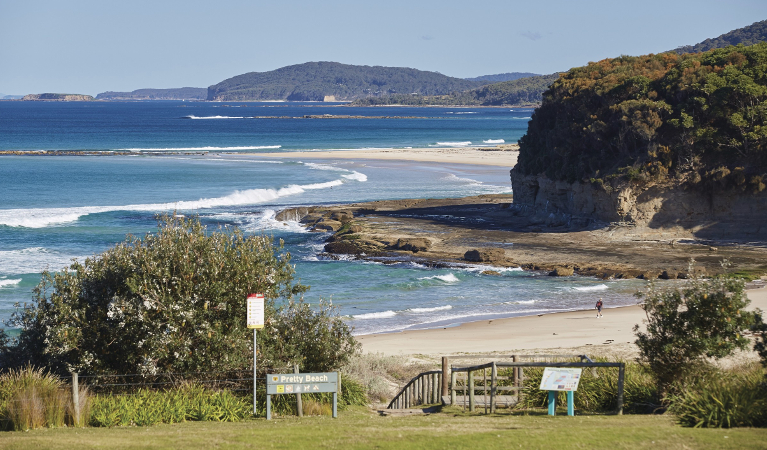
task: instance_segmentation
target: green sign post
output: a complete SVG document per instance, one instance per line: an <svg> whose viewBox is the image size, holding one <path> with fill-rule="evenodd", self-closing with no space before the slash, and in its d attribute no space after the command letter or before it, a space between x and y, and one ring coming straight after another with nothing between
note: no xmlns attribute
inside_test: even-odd
<svg viewBox="0 0 767 450"><path fill-rule="evenodd" d="M271 396L285 394L333 393L332 417L337 418L337 402L339 387L339 376L338 372L330 372L328 373L301 373L279 374L268 374L266 377L266 416L267 420L271 420Z"/></svg>

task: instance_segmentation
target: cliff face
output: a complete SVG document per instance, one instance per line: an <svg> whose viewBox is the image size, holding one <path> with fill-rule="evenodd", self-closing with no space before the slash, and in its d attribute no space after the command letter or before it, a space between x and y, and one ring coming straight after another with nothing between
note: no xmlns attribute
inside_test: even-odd
<svg viewBox="0 0 767 450"><path fill-rule="evenodd" d="M523 175L512 169L511 179L515 205L548 218L549 222L570 222L585 223L591 220L606 222L624 222L636 227L637 231L653 234L688 236L704 239L767 239L767 190L757 194L738 193L731 190L707 194L685 188L681 185L672 183L641 186L625 183L615 186L578 182L555 181L540 175Z"/></svg>

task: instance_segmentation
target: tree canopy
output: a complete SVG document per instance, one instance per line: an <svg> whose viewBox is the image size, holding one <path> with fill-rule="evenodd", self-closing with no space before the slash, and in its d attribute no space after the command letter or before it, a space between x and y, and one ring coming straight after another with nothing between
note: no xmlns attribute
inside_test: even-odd
<svg viewBox="0 0 767 450"><path fill-rule="evenodd" d="M558 79L544 95L542 105L533 114L526 134L520 141L520 156L516 170L523 174L544 174L553 180L602 182L617 179L634 182L682 182L700 187L713 186L759 192L765 188L764 175L767 170L767 43L750 46L734 46L698 54L678 55L674 53L608 59L571 70Z"/></svg>

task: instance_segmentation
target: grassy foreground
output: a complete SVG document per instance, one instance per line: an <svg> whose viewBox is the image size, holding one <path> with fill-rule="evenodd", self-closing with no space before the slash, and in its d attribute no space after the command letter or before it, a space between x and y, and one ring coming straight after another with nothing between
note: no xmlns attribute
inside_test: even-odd
<svg viewBox="0 0 767 450"><path fill-rule="evenodd" d="M439 414L407 417L383 417L364 407L354 407L340 413L338 420L329 417L279 418L267 423L264 419L233 423L193 422L149 427L42 429L25 432L0 433L0 449L53 448L278 448L293 449L316 448L362 448L405 449L438 448L528 449L545 448L631 449L652 448L709 448L724 449L767 448L767 429L701 429L683 428L675 424L672 416L653 416L649 415L550 417L544 415L512 416L505 412L489 416L464 414L458 409L446 408Z"/></svg>

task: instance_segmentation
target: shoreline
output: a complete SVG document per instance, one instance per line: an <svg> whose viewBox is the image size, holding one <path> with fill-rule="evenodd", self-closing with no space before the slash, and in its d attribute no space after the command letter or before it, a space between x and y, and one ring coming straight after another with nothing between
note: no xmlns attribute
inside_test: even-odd
<svg viewBox="0 0 767 450"><path fill-rule="evenodd" d="M396 149L398 148L383 148L339 150L295 151L279 153L247 153L247 155L262 158L291 159L324 159L328 160L339 159L345 160L354 159L396 161L405 161L481 165L512 168L516 164L519 152L518 144L503 144L502 146L492 147L445 147Z"/></svg>
<svg viewBox="0 0 767 450"><path fill-rule="evenodd" d="M575 349L597 353L616 353L627 357L637 352L633 325L642 325L646 313L637 305L603 308L603 317L597 320L594 309L550 313L537 315L467 322L450 327L355 336L365 353L381 353L387 355L439 355L491 353L512 353L516 351L533 351L557 349ZM747 310L761 309L767 311L767 288L746 290L747 295L751 302Z"/></svg>

